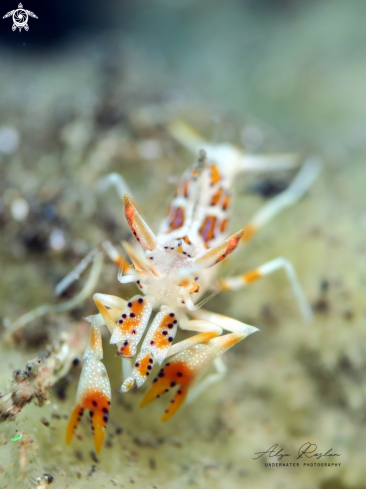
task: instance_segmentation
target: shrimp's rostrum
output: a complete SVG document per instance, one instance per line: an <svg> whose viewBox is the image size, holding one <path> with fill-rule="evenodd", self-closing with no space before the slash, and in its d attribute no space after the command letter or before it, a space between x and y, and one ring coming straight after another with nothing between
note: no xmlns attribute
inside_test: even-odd
<svg viewBox="0 0 366 489"><path fill-rule="evenodd" d="M100 327L106 324L111 336L110 343L115 345L126 371L121 392L126 392L134 386L140 387L148 378L156 364L161 367L141 403L141 408L171 389L175 389L174 396L162 417L163 422L169 418L179 409L185 398L192 399L224 374L225 367L221 359L223 353L258 329L234 319L203 310L197 300L204 293L210 290L235 290L281 268L286 272L305 321L310 318L310 310L291 263L280 257L242 275L215 282L214 275L220 263L233 253L277 213L300 198L315 179L321 165L314 157L304 164L292 184L283 192L267 203L249 223L232 234L228 233L231 208L233 183L237 174L249 170L288 168L295 166L296 160L292 155L246 156L241 150L229 145L211 145L182 123L175 123L170 126L170 134L198 155L198 161L183 174L165 220L156 236L139 212L132 197L124 194L125 217L135 241L133 245L124 242L124 248L132 263L128 266L124 260L118 277L121 283L135 282L139 293L129 300L98 293L93 297L100 314L87 318L91 324L91 332L80 380L76 405L67 427L67 442L70 443L77 425L85 409L90 411L96 451L100 452L108 419L111 395L107 373L101 361L103 356ZM178 328L198 333L178 343L173 343ZM114 250L110 255L116 263L122 263ZM212 364L216 367L217 373L206 373ZM152 320L153 311L157 311Z"/></svg>

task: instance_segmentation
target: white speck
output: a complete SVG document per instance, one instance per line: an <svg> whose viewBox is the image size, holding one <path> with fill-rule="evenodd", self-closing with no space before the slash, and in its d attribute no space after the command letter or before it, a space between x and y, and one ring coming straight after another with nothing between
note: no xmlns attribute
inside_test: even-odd
<svg viewBox="0 0 366 489"><path fill-rule="evenodd" d="M160 142L155 140L146 140L142 141L138 144L137 149L141 157L147 160L152 160L157 159L161 156L162 152Z"/></svg>
<svg viewBox="0 0 366 489"><path fill-rule="evenodd" d="M19 133L13 128L8 126L4 126L0 128L0 152L7 154L11 154L15 152L19 145L20 140Z"/></svg>
<svg viewBox="0 0 366 489"><path fill-rule="evenodd" d="M22 198L15 198L11 203L10 208L11 214L14 219L18 221L24 221L27 217L29 213L29 206L26 200Z"/></svg>
<svg viewBox="0 0 366 489"><path fill-rule="evenodd" d="M51 234L49 240L50 238L50 245L53 249L58 251L63 249L65 246L65 240L64 235L62 230L58 229L54 229Z"/></svg>

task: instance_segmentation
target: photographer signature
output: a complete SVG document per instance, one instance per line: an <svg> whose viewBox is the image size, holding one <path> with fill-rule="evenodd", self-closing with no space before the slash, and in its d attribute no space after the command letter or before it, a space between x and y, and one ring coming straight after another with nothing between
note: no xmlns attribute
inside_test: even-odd
<svg viewBox="0 0 366 489"><path fill-rule="evenodd" d="M318 452L317 449L317 445L309 442L306 442L299 448L298 453L297 460L303 458L315 458L318 460L324 457L338 457L342 454L331 453L333 449L331 447L326 453ZM255 455L259 455L252 459L254 460L258 459L267 453L269 457L277 457L278 461L280 461L285 457L289 457L292 455L287 453L283 453L283 448L278 449L278 444L273 444L270 448L263 452L256 452Z"/></svg>

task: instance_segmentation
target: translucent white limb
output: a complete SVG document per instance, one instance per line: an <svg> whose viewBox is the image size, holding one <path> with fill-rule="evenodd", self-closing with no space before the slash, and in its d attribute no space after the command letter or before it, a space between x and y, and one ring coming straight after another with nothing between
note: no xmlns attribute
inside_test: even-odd
<svg viewBox="0 0 366 489"><path fill-rule="evenodd" d="M131 377L132 370L133 364L133 359L127 358L122 357L122 381L124 382L127 378Z"/></svg>
<svg viewBox="0 0 366 489"><path fill-rule="evenodd" d="M230 332L235 333L238 337L243 338L258 331L258 328L251 326L230 317L211 312L203 309L201 309L192 313L192 316L196 318L211 322Z"/></svg>
<svg viewBox="0 0 366 489"><path fill-rule="evenodd" d="M274 217L285 208L293 204L297 201L301 199L308 189L309 189L321 170L322 166L321 160L316 157L310 157L304 164L293 181L287 189L269 201L254 217L249 225L256 228L260 228ZM246 240L245 233L242 241Z"/></svg>
<svg viewBox="0 0 366 489"><path fill-rule="evenodd" d="M55 292L56 296L60 296L72 283L80 278L80 276L94 259L99 252L103 250L107 253L107 255L119 268L124 273L128 272L130 268L126 260L121 256L113 245L109 241L105 241L97 247L90 251L72 271L67 274L55 288Z"/></svg>
<svg viewBox="0 0 366 489"><path fill-rule="evenodd" d="M133 195L128 185L125 180L120 174L116 173L111 173L98 181L97 186L97 190L100 192L105 192L111 188L112 186L116 191L122 202L125 194Z"/></svg>
<svg viewBox="0 0 366 489"><path fill-rule="evenodd" d="M281 154L253 155L247 154L240 148L228 143L216 144L211 143L206 140L197 132L187 124L180 120L177 120L170 123L168 127L170 134L181 144L196 155L202 148L206 151L209 159L214 161L220 165L229 178L234 178L236 174L245 171L263 171L285 169L293 168L298 165L298 156L294 154Z"/></svg>
<svg viewBox="0 0 366 489"><path fill-rule="evenodd" d="M7 331L7 335L12 335L15 331L24 326L29 322L46 314L64 312L73 309L89 297L95 288L98 282L102 268L103 260L103 255L100 251L95 257L92 266L88 279L81 291L74 297L70 300L57 305L47 305L41 306L23 315L10 325Z"/></svg>
<svg viewBox="0 0 366 489"><path fill-rule="evenodd" d="M213 338L222 334L222 328L219 326L210 322L202 320L192 320L182 324L181 322L179 327L183 330L199 332L199 334L193 336L171 346L166 356L166 358L170 357L184 350L196 345L200 343L206 342Z"/></svg>
<svg viewBox="0 0 366 489"><path fill-rule="evenodd" d="M227 371L227 367L221 357L219 357L214 360L213 364L216 370L216 373L209 374L202 379L202 380L192 387L188 393L187 398L187 403L191 403L195 401L207 388L217 383L222 380L225 376Z"/></svg>
<svg viewBox="0 0 366 489"><path fill-rule="evenodd" d="M284 269L285 271L304 321L309 323L312 319L312 310L305 296L292 263L283 257L279 257L268 262L253 270L241 275L224 279L219 282L219 286L224 290L237 290L251 283L280 269Z"/></svg>
<svg viewBox="0 0 366 489"><path fill-rule="evenodd" d="M298 155L289 153L285 153L283 154L254 154L256 155L243 154L238 161L237 166L237 173L245 171L270 171L275 170L290 169L298 166L299 159Z"/></svg>

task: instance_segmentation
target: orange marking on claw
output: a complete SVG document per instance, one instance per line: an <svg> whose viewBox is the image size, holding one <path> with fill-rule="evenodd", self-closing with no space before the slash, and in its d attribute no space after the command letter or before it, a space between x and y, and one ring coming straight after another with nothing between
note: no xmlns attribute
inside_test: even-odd
<svg viewBox="0 0 366 489"><path fill-rule="evenodd" d="M125 195L124 197L125 213L127 221L130 227L132 228L133 224L133 220L135 213L135 208L132 203L131 200L128 195Z"/></svg>
<svg viewBox="0 0 366 489"><path fill-rule="evenodd" d="M187 387L191 384L195 377L194 372L186 363L179 361L170 363L167 363L160 371L153 383L145 394L140 404L141 408L150 403L163 394L168 390L178 385L180 386L175 396L182 396L181 400L177 399L176 406L170 408L162 417L162 421L166 421L168 419L176 412L183 402L187 392ZM177 393L181 390L181 394Z"/></svg>
<svg viewBox="0 0 366 489"><path fill-rule="evenodd" d="M150 373L151 368L149 369L148 367L153 365L153 358L151 354L147 353L145 357L144 357L138 361L138 366L137 368L135 363L135 366L139 374L144 377L148 376Z"/></svg>
<svg viewBox="0 0 366 489"><path fill-rule="evenodd" d="M117 351L117 355L121 357L124 357L129 358L134 356L134 353L131 348L130 344L127 339L126 341L124 341L121 347Z"/></svg>
<svg viewBox="0 0 366 489"><path fill-rule="evenodd" d="M152 341L154 341L154 345L159 349L165 348L171 344L169 340L170 332L174 326L173 321L176 320L176 317L172 317L167 313L162 320L159 326L156 330L153 336Z"/></svg>
<svg viewBox="0 0 366 489"><path fill-rule="evenodd" d="M217 183L221 180L221 175L218 169L218 166L214 164L212 165L211 166L211 185L215 185Z"/></svg>
<svg viewBox="0 0 366 489"><path fill-rule="evenodd" d="M84 395L82 396L78 404L73 410L67 425L66 436L66 443L70 445L75 431L86 408L90 411L90 415L93 435L96 452L99 454L102 448L104 439L106 426L109 418L110 400L106 395L99 391L89 391Z"/></svg>

